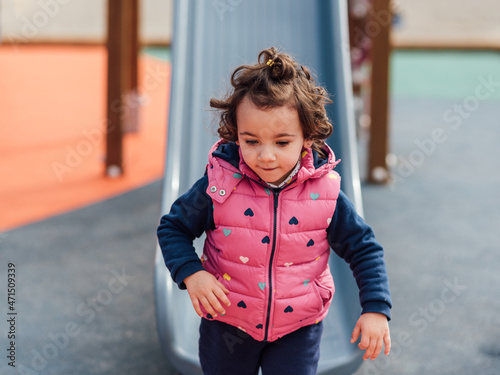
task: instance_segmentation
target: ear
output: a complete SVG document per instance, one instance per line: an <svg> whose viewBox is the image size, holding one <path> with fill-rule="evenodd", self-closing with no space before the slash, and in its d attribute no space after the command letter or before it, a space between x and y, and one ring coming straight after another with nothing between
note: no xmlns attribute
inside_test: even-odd
<svg viewBox="0 0 500 375"><path fill-rule="evenodd" d="M311 139L304 139L303 147L306 148L310 148L312 146L313 142L313 140Z"/></svg>
<svg viewBox="0 0 500 375"><path fill-rule="evenodd" d="M239 140L236 140L235 142L239 147L240 145Z"/></svg>

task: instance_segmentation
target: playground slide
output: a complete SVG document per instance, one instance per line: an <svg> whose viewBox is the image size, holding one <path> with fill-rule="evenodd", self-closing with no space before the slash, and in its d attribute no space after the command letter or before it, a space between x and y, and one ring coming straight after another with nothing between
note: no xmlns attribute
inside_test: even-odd
<svg viewBox="0 0 500 375"><path fill-rule="evenodd" d="M216 1L194 0L176 0L174 6L174 28L172 46L172 79L166 163L163 191L162 213L168 213L171 204L203 174L209 149L216 140L214 135L213 114L208 110L210 97L222 97L228 88L230 74L235 67L247 63L255 63L257 55L262 49L274 46L293 55L297 60L314 71L319 82L326 87L334 102L328 106L328 113L334 124L334 133L328 142L342 162L335 168L342 175L342 188L362 215L362 209L355 137L347 21L347 0L226 0ZM194 312L187 292L178 290L164 264L161 252L157 247L155 266L155 285L157 318L160 339L165 353L173 367L171 374L195 375L201 373L197 352L198 330L200 319ZM352 374L361 363L363 354L354 344L350 344L350 335L360 313L357 287L348 266L332 252L330 263L337 289L329 314L325 320L318 374ZM203 237L195 245L198 250L202 249Z"/></svg>

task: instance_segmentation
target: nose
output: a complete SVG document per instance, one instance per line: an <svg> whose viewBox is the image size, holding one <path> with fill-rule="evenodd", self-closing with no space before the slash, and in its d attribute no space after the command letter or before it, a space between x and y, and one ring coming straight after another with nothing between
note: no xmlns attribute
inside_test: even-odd
<svg viewBox="0 0 500 375"><path fill-rule="evenodd" d="M259 152L259 153L258 157L259 161L266 162L274 161L276 159L275 156L275 155L271 146L262 146Z"/></svg>

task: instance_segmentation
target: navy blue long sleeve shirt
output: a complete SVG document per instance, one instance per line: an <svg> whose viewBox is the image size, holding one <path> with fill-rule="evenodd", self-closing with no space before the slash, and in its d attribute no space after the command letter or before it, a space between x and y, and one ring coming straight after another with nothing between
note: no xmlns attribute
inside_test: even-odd
<svg viewBox="0 0 500 375"><path fill-rule="evenodd" d="M354 207L345 194L341 191L337 201L337 205L327 232L328 242L335 253L349 264L359 288L359 295L362 313L373 312L385 314L389 320L392 305L385 262L383 256L383 248L376 240L372 229L356 212ZM163 216L157 231L159 242L166 265L170 272L173 279L181 289L186 289L183 280L187 277L204 269L200 259L196 253L192 243L194 239L201 236L206 230L214 229L213 212L213 207L211 199L206 192L209 178L205 175L194 184L190 190L176 200L172 206L169 214Z"/></svg>

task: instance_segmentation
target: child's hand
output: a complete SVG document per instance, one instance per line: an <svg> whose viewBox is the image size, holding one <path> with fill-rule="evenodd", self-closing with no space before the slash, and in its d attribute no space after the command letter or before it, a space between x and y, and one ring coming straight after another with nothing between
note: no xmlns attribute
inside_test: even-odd
<svg viewBox="0 0 500 375"><path fill-rule="evenodd" d="M361 340L358 346L361 350L366 350L363 359L365 360L370 358L373 360L377 358L381 351L384 343L385 345L385 354L388 355L390 351L391 345L390 333L387 318L385 315L378 313L364 313L358 320L351 337L351 343L356 342L361 332Z"/></svg>
<svg viewBox="0 0 500 375"><path fill-rule="evenodd" d="M230 306L230 302L226 295L230 292L225 286L216 279L213 275L206 271L199 271L183 279L192 302L194 308L197 314L203 318L203 314L199 304L202 304L206 311L214 317L217 317L217 312L224 316L225 310L220 302L224 303L226 306Z"/></svg>

